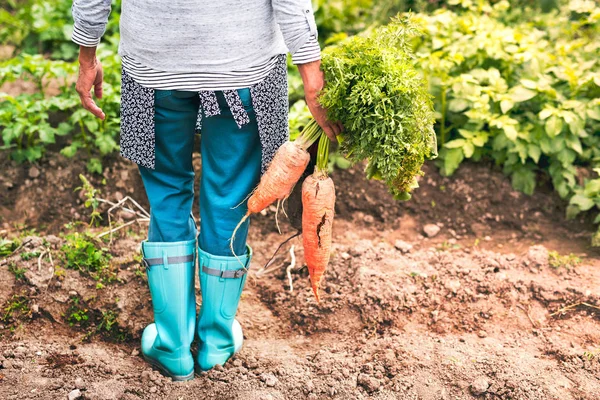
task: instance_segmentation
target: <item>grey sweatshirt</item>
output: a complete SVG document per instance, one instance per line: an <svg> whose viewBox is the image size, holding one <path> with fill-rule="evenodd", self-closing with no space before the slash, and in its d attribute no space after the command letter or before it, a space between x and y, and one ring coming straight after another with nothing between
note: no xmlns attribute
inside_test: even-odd
<svg viewBox="0 0 600 400"><path fill-rule="evenodd" d="M223 0L219 1L199 0L123 0L121 13L119 55L130 57L150 68L161 71L180 72L224 72L242 70L264 63L275 55L285 53L287 49L292 55L314 36L318 35L310 0ZM73 0L72 12L76 29L91 38L100 38L104 33L111 8L111 0Z"/></svg>

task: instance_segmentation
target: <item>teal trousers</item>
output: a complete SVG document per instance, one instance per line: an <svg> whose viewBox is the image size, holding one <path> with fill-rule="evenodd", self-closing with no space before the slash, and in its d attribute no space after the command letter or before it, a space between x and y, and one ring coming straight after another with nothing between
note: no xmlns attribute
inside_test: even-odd
<svg viewBox="0 0 600 400"><path fill-rule="evenodd" d="M261 158L261 147L256 119L251 100L250 89L239 89L238 93L251 122L238 129L222 92L216 92L221 111L220 115L208 117L203 116L200 148L202 163L200 183L200 229L199 236L192 212L195 176L192 164L192 154L194 147L195 126L199 104L198 92L155 90L155 146L156 160L155 169L139 168L150 205L150 222L148 233L148 242L175 242L193 240L198 236L198 246L212 255L231 256L230 239L235 227L247 211L245 199L257 184L260 178ZM237 231L233 247L236 254L245 254L248 222Z"/></svg>

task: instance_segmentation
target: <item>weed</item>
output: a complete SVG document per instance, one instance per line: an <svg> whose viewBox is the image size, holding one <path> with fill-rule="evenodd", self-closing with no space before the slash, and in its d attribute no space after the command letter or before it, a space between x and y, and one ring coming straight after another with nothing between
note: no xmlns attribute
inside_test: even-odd
<svg viewBox="0 0 600 400"><path fill-rule="evenodd" d="M32 252L24 252L20 254L20 256L22 260L27 261L33 258L36 258L40 256L40 252L38 251L34 251Z"/></svg>
<svg viewBox="0 0 600 400"><path fill-rule="evenodd" d="M460 245L459 245L455 243L451 243L447 241L445 241L441 243L437 248L438 251L444 251L456 249L460 249Z"/></svg>
<svg viewBox="0 0 600 400"><path fill-rule="evenodd" d="M61 247L66 268L78 270L83 273L87 274L96 280L103 284L111 283L117 280L117 276L110 264L111 256L106 249L97 247L97 240L88 234L75 232L65 235L67 243Z"/></svg>
<svg viewBox="0 0 600 400"><path fill-rule="evenodd" d="M582 262L581 258L573 254L565 255L561 255L556 251L550 251L548 257L549 255L549 263L553 268L558 269L562 267L568 270L577 266Z"/></svg>
<svg viewBox="0 0 600 400"><path fill-rule="evenodd" d="M18 268L16 264L12 262L8 264L8 271L14 274L16 280L22 280L27 269L23 268Z"/></svg>
<svg viewBox="0 0 600 400"><path fill-rule="evenodd" d="M29 298L23 295L19 295L15 294L8 300L3 309L3 314L0 320L5 323L13 323L19 320L31 317L31 310L29 306L30 300Z"/></svg>
<svg viewBox="0 0 600 400"><path fill-rule="evenodd" d="M0 238L0 257L5 257L10 255L19 247L20 243L19 239L13 240L9 240L4 238Z"/></svg>
<svg viewBox="0 0 600 400"><path fill-rule="evenodd" d="M83 327L87 326L89 323L88 309L85 306L80 298L75 296L71 298L71 303L65 315L67 323L71 326L77 325Z"/></svg>
<svg viewBox="0 0 600 400"><path fill-rule="evenodd" d="M82 182L82 186L75 189L77 191L83 191L86 198L86 200L84 204L86 208L91 208L92 210L90 217L90 221L89 226L93 225L98 226L102 218L98 210L99 202L97 197L99 193L93 186L86 177L81 174L80 173L79 177Z"/></svg>

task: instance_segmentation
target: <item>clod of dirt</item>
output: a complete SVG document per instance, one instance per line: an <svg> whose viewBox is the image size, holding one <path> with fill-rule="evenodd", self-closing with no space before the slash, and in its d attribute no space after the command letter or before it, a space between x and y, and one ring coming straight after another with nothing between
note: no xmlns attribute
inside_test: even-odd
<svg viewBox="0 0 600 400"><path fill-rule="evenodd" d="M478 396L485 394L490 386L488 380L484 377L480 377L476 379L475 379L471 385L470 388L471 392L473 395Z"/></svg>
<svg viewBox="0 0 600 400"><path fill-rule="evenodd" d="M81 390L85 389L85 384L82 378L81 377L77 377L74 382L74 386L78 389L82 389Z"/></svg>
<svg viewBox="0 0 600 400"><path fill-rule="evenodd" d="M441 229L440 227L434 224L427 224L423 227L423 231L427 237L432 238L436 236L439 233Z"/></svg>
<svg viewBox="0 0 600 400"><path fill-rule="evenodd" d="M407 253L411 251L413 249L413 245L407 242L400 240L396 240L394 244L395 248L403 253Z"/></svg>
<svg viewBox="0 0 600 400"><path fill-rule="evenodd" d="M46 358L46 362L51 368L55 369L59 369L65 366L70 365L75 365L85 362L81 357L77 355L65 354L51 354Z"/></svg>
<svg viewBox="0 0 600 400"><path fill-rule="evenodd" d="M357 381L358 385L363 387L367 392L371 393L379 389L381 385L380 381L373 377L363 373L359 375Z"/></svg>
<svg viewBox="0 0 600 400"><path fill-rule="evenodd" d="M541 268L548 267L549 263L548 258L549 260L549 252L544 246L540 245L537 245L530 247L528 251L523 260L524 264L530 267Z"/></svg>
<svg viewBox="0 0 600 400"><path fill-rule="evenodd" d="M278 379L271 373L264 373L260 375L260 380L264 382L267 385L265 386L271 387L275 386L278 382Z"/></svg>

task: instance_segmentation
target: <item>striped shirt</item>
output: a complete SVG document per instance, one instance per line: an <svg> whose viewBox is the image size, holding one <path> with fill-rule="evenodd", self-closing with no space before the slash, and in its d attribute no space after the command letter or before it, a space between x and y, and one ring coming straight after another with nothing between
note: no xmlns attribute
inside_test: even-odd
<svg viewBox="0 0 600 400"><path fill-rule="evenodd" d="M142 86L154 89L167 90L197 91L208 90L233 90L252 86L262 81L273 69L276 65L278 56L274 56L265 63L238 71L224 72L177 72L159 71L148 67L128 56L123 56L122 61L122 69L129 74L131 78ZM297 65L321 60L321 49L315 36L311 36L309 40L292 55L292 62ZM72 41L79 45L86 47L93 47L99 44L101 38L94 38L89 36L75 25L72 36Z"/></svg>

